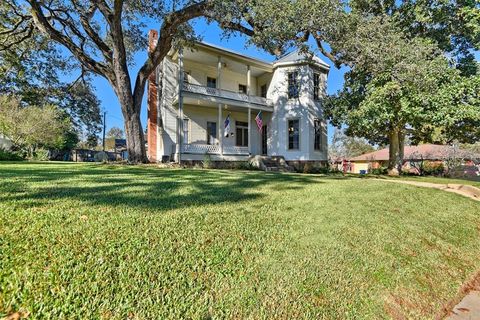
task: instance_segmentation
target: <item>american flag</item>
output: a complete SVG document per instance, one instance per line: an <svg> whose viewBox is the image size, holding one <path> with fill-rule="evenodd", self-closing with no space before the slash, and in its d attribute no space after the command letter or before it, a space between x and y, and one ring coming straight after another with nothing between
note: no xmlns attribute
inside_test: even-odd
<svg viewBox="0 0 480 320"><path fill-rule="evenodd" d="M259 131L261 131L263 126L263 122L261 112L260 110L259 112L255 118L256 123L258 127Z"/></svg>

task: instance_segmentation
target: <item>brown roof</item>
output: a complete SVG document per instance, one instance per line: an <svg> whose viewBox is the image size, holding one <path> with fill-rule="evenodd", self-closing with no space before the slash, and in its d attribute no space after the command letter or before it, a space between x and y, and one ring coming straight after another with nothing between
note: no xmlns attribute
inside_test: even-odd
<svg viewBox="0 0 480 320"><path fill-rule="evenodd" d="M417 160L421 159L426 160L442 160L452 156L454 152L453 146L447 145L423 144L416 146L405 146L404 153L404 159L409 160ZM353 161L385 161L389 160L389 148L385 148L380 150L358 156L349 160ZM465 150L457 148L455 152L458 157L470 159L480 159L480 154L472 154Z"/></svg>

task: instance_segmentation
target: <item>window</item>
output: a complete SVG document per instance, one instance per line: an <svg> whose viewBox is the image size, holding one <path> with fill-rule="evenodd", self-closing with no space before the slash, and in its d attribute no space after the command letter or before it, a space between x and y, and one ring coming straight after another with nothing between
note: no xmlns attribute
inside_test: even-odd
<svg viewBox="0 0 480 320"><path fill-rule="evenodd" d="M265 84L260 87L261 97L266 98L267 94L267 85Z"/></svg>
<svg viewBox="0 0 480 320"><path fill-rule="evenodd" d="M298 150L299 148L299 120L297 119L291 119L293 120L288 120L288 149L291 150Z"/></svg>
<svg viewBox="0 0 480 320"><path fill-rule="evenodd" d="M216 122L207 122L207 144L211 145L215 144L217 136L217 127Z"/></svg>
<svg viewBox="0 0 480 320"><path fill-rule="evenodd" d="M319 100L320 98L320 74L318 73L314 73L313 82L313 87L314 93L313 91L314 100Z"/></svg>
<svg viewBox="0 0 480 320"><path fill-rule="evenodd" d="M236 146L244 146L244 147L248 146L248 124L247 122L243 122L237 121L236 124Z"/></svg>
<svg viewBox="0 0 480 320"><path fill-rule="evenodd" d="M319 151L323 150L322 149L322 124L320 119L316 118L315 120L314 118L314 150Z"/></svg>
<svg viewBox="0 0 480 320"><path fill-rule="evenodd" d="M208 77L207 78L207 87L212 88L216 88L217 86L216 78Z"/></svg>
<svg viewBox="0 0 480 320"><path fill-rule="evenodd" d="M299 91L298 72L296 71L292 72L289 72L288 75L288 98L290 99L299 97Z"/></svg>
<svg viewBox="0 0 480 320"><path fill-rule="evenodd" d="M247 86L242 84L239 84L239 93L247 94Z"/></svg>
<svg viewBox="0 0 480 320"><path fill-rule="evenodd" d="M188 144L189 142L189 119L184 119L183 122L183 142L184 144Z"/></svg>
<svg viewBox="0 0 480 320"><path fill-rule="evenodd" d="M184 71L183 76L183 82L185 83L189 83L189 72Z"/></svg>

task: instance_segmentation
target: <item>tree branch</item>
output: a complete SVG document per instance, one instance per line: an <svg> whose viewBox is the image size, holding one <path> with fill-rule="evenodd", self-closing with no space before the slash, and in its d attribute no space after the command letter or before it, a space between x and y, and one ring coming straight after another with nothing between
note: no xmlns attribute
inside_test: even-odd
<svg viewBox="0 0 480 320"><path fill-rule="evenodd" d="M106 78L111 82L114 81L111 71L103 64L96 61L87 54L82 48L78 46L70 39L52 26L43 13L40 3L35 0L27 0L32 9L32 16L36 27L42 32L47 35L53 40L65 46L78 60L84 64L86 68L93 72Z"/></svg>
<svg viewBox="0 0 480 320"><path fill-rule="evenodd" d="M171 48L173 39L178 30L178 27L192 19L205 15L206 12L211 5L210 1L206 0L190 5L172 13L165 18L160 30L160 36L155 47L139 71L136 78L133 96L135 102L141 101L144 93L146 81L148 77L155 69L167 54Z"/></svg>

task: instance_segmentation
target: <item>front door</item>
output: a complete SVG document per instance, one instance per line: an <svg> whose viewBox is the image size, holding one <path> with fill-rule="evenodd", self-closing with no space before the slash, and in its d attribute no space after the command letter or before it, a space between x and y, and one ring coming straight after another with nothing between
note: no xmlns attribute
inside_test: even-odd
<svg viewBox="0 0 480 320"><path fill-rule="evenodd" d="M265 124L262 128L262 155L267 155L267 131L268 133L267 127Z"/></svg>

